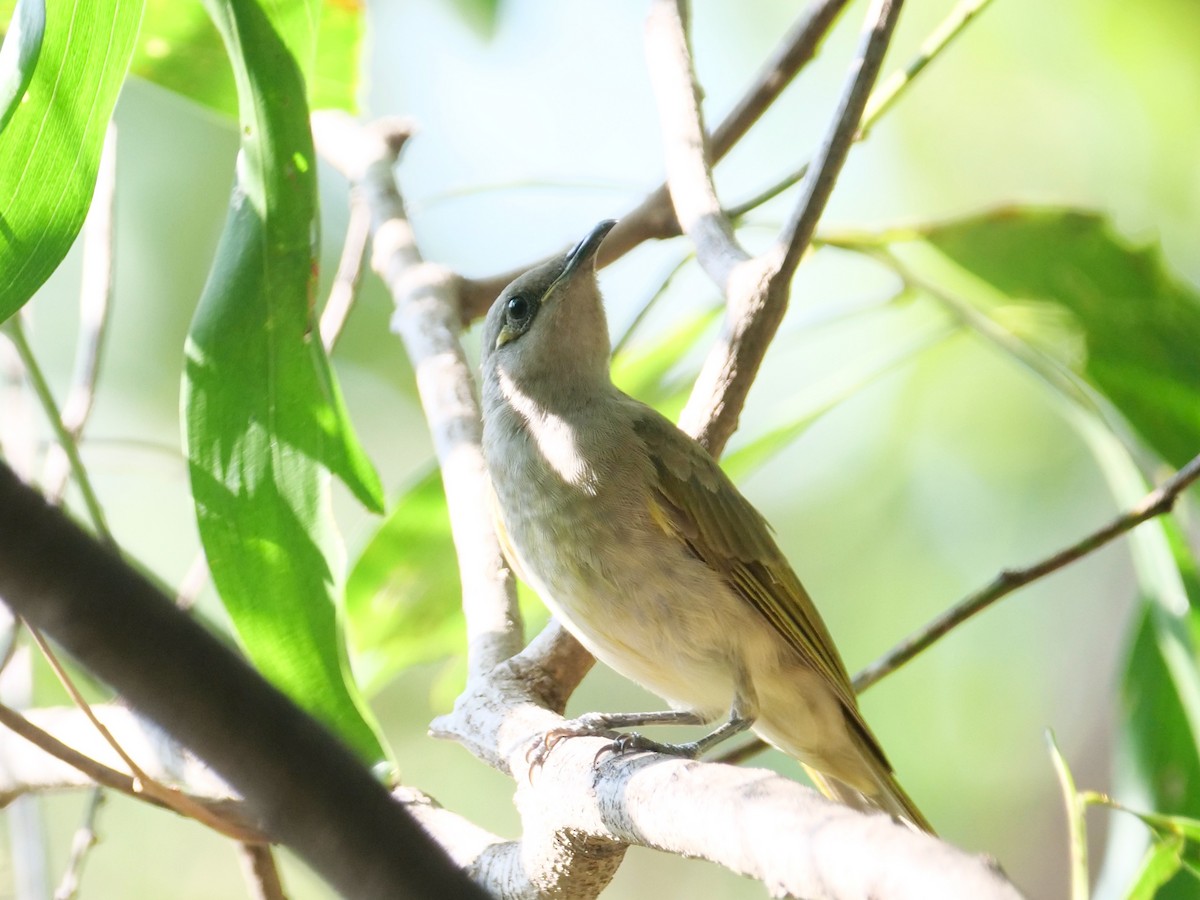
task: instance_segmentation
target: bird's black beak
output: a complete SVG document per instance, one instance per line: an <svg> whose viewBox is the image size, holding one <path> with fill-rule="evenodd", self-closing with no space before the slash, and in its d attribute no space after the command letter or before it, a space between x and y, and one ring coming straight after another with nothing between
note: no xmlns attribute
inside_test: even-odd
<svg viewBox="0 0 1200 900"><path fill-rule="evenodd" d="M616 221L609 219L600 222L571 250L567 256L563 271L559 277L560 280L568 278L572 275L585 263L594 257L599 247L610 230L616 225Z"/></svg>

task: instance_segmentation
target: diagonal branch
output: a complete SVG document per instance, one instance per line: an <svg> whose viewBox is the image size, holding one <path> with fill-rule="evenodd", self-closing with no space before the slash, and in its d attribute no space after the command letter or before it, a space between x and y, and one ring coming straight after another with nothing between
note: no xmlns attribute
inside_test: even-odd
<svg viewBox="0 0 1200 900"><path fill-rule="evenodd" d="M1127 512L1070 546L1037 563L1024 568L1004 570L983 588L970 595L856 675L853 683L858 692L865 690L909 661L956 627L1010 593L1088 555L1148 520L1170 512L1181 494L1200 478L1200 456L1197 456Z"/></svg>
<svg viewBox="0 0 1200 900"><path fill-rule="evenodd" d="M891 39L903 0L873 0L867 15L859 46L831 126L819 149L804 183L804 189L795 211L780 237L779 248L782 253L780 276L790 280L809 245L855 137L866 105Z"/></svg>
<svg viewBox="0 0 1200 900"><path fill-rule="evenodd" d="M654 0L647 20L646 39L648 69L657 98L668 186L677 221L695 248L698 261L715 283L724 290L735 268L751 258L738 242L718 200L708 157L699 88L694 71L685 22L687 14L686 0Z"/></svg>
<svg viewBox="0 0 1200 900"><path fill-rule="evenodd" d="M163 593L110 549L101 545L0 464L0 595L11 609L60 644L83 665L204 760L239 793L272 838L288 845L344 895L367 897L402 896L415 889L442 896L480 896L344 745L289 701L213 635L179 611Z"/></svg>
<svg viewBox="0 0 1200 900"><path fill-rule="evenodd" d="M837 17L848 4L848 0L815 0L789 31L734 107L713 132L710 144L711 160L714 164L724 157L759 119L816 53ZM675 237L681 233L666 184L652 191L632 210L622 217L603 243L597 258L598 266L610 264L647 240ZM481 279L460 278L458 286L464 323L483 315L499 292L515 277L538 263L534 262L518 269Z"/></svg>
<svg viewBox="0 0 1200 900"><path fill-rule="evenodd" d="M41 728L28 718L0 703L0 725L29 742L44 753L76 770L91 782L166 809L191 816L221 834L241 841L256 841L264 839L261 828L255 822L232 816L219 806L200 799L189 797L188 812L184 813L166 797L149 795L141 791L138 780L82 753ZM0 798L11 798L24 793L28 788L27 783L19 783L7 776L0 784ZM176 791L177 798L187 796Z"/></svg>
<svg viewBox="0 0 1200 900"><path fill-rule="evenodd" d="M412 127L403 122L385 121L364 129L346 114L324 112L313 115L314 136L319 153L360 189L371 214L373 241L372 266L390 289L397 309L391 323L403 340L416 375L418 390L439 459L462 582L462 598L468 633L468 668L472 676L481 675L520 650L523 636L514 583L504 559L491 521L485 466L481 449L481 413L469 365L459 339L461 328L454 276L444 268L422 260L392 170Z"/></svg>

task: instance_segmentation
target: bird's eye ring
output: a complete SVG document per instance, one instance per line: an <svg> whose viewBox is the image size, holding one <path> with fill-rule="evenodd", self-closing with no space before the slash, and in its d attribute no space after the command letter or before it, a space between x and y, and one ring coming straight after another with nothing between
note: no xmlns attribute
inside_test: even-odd
<svg viewBox="0 0 1200 900"><path fill-rule="evenodd" d="M530 302L520 294L509 298L506 305L506 311L510 320L517 322L521 322L528 318L530 311Z"/></svg>

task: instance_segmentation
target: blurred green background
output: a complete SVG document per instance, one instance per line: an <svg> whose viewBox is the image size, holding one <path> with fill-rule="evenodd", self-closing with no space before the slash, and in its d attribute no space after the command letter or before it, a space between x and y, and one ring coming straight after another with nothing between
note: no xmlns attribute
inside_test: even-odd
<svg viewBox="0 0 1200 900"><path fill-rule="evenodd" d="M785 323L743 418L743 435L754 435L838 396L887 358L904 361L848 396L742 485L767 516L828 622L852 673L1001 569L1034 561L1100 525L1117 510L1089 450L1036 380L977 339L962 333L910 354L928 331L930 309L914 304L837 317L836 311L889 296L893 278L837 251L822 250L802 268ZM997 0L852 154L826 216L825 229L875 227L949 217L1016 201L1076 204L1107 213L1127 238L1161 242L1169 267L1200 283L1200 21L1194 0L1060 0ZM398 171L425 256L470 275L489 275L563 246L600 218L622 214L662 178L658 128L642 55L643 2L504 0L491 29L446 0L370 3L366 113L411 115L421 126ZM1126 548L1120 543L1006 600L864 696L863 706L907 789L949 841L994 855L1031 898L1066 895L1067 847L1062 802L1043 736L1052 727L1081 787L1108 788L1116 689L1135 592ZM129 80L115 115L119 133L117 291L98 403L83 450L116 536L128 552L170 584L178 584L198 548L179 438L179 378L185 334L223 223L238 141L234 123L144 81ZM242 897L246 895L231 847L173 816L114 796L100 818L102 841L89 858L82 897ZM432 453L401 346L388 330L389 299L370 276L334 358L356 426L393 497L422 473ZM407 671L372 698L407 781L488 828L516 836L511 784L455 746L426 738L427 721L452 701L458 669L439 662ZM864 9L856 3L815 62L716 174L725 201L750 195L809 155L830 113ZM727 110L796 13L797 3L696 0L693 45L711 123ZM761 897L763 888L715 867L634 848L609 891L610 897ZM33 345L62 396L72 364L79 262L75 251L31 304ZM602 275L614 332L621 331L684 249L677 244L641 248ZM649 339L718 298L702 274L686 268L640 334ZM660 702L604 670L590 675L568 711L656 708ZM85 801L81 794L43 801L50 878L57 881ZM909 0L884 72L902 64L953 3ZM322 168L325 281L336 267L347 206L345 182ZM352 559L377 525L342 492L338 509ZM792 195L753 213L743 235L752 247L787 213ZM312 874L289 862L284 877L296 898L329 896ZM1128 875L1115 864L1096 896L1114 897ZM1093 853L1100 859L1108 815L1092 812ZM796 778L799 767L773 752L756 761ZM11 859L0 850L0 896L10 896ZM40 702L58 702L58 691L45 678L36 686Z"/></svg>

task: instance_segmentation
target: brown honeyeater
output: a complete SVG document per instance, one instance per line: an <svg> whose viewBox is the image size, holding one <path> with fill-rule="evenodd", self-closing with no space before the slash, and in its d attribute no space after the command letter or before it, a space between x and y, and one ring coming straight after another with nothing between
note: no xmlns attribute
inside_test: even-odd
<svg viewBox="0 0 1200 900"><path fill-rule="evenodd" d="M897 782L880 746L861 715L844 663L807 592L773 539L769 525L702 447L658 412L618 390L610 378L610 341L593 258L613 222L601 222L572 250L519 276L497 297L485 321L482 356L485 458L495 496L498 527L510 562L569 630L602 662L671 703L672 712L589 715L569 725L558 734L606 733L611 727L656 723L725 721L709 735L688 744L662 745L640 739L624 744L695 756L748 727L804 765L824 794L860 808L878 808L929 831L930 826Z"/></svg>

